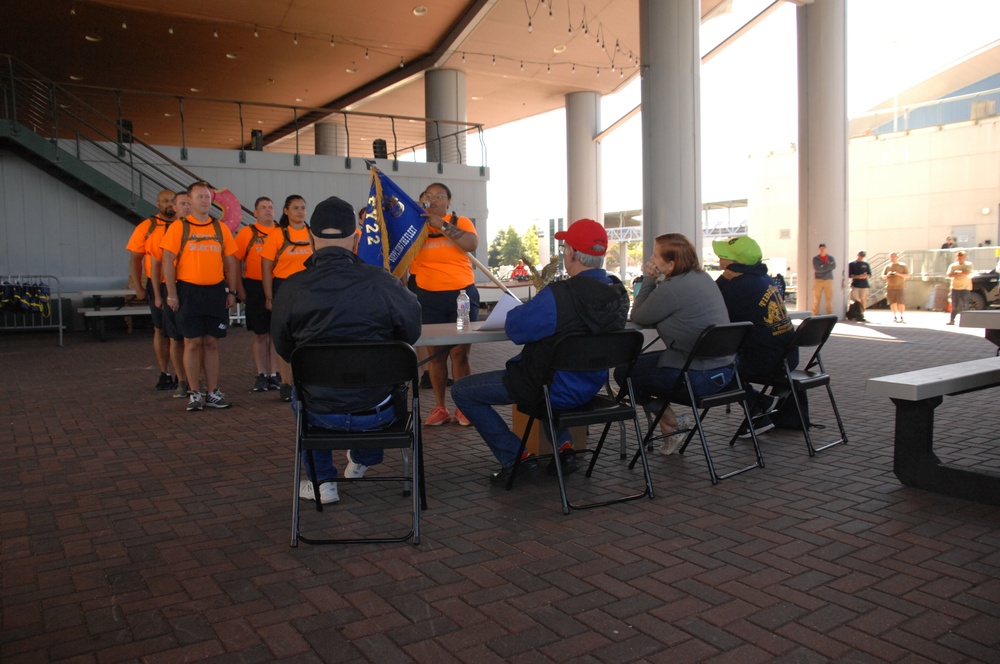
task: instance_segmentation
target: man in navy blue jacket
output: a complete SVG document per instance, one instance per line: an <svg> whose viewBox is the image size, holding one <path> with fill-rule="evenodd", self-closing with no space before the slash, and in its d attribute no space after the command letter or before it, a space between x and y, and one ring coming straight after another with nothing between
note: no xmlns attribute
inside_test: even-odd
<svg viewBox="0 0 1000 664"><path fill-rule="evenodd" d="M550 375L551 348L563 336L570 333L597 333L624 329L629 306L628 294L621 282L602 268L608 242L606 230L594 220L580 219L554 236L561 241L565 268L571 278L550 284L529 301L508 312L505 325L506 334L515 343L524 345L522 352L507 362L505 370L471 375L456 382L451 390L455 404L475 427L502 466L490 477L491 484L504 484L509 477L520 445L520 437L512 431L492 406L517 403L528 404L540 402L543 398L542 386ZM570 408L589 402L606 383L607 371L584 373L557 372L550 384L550 395L555 408ZM560 453L564 474L577 469L569 431L558 431L559 440L552 445ZM537 461L530 458L521 463L521 472L532 474L539 470Z"/></svg>
<svg viewBox="0 0 1000 664"><path fill-rule="evenodd" d="M747 321L753 323L753 330L739 358L739 367L746 388L753 402L757 400L757 392L750 386L751 382L766 383L779 364L788 347L794 329L777 286L767 273L767 266L762 262L762 253L758 243L748 236L740 236L728 240L713 241L713 249L720 260L720 266L724 271L717 281L732 322ZM771 429L775 425L767 418L760 418L755 427L758 434ZM792 368L798 364L798 353L794 348L788 356ZM771 406L775 400L764 397L762 406Z"/></svg>

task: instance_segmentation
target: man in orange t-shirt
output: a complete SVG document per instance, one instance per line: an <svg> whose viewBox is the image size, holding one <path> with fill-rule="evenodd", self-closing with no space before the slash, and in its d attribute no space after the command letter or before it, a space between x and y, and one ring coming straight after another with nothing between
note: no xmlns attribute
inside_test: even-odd
<svg viewBox="0 0 1000 664"><path fill-rule="evenodd" d="M262 278L262 250L267 239L276 229L274 218L274 205L269 197L260 197L255 202L254 213L256 220L253 225L243 227L236 236L237 258L243 262L243 283L246 294L245 305L246 329L255 334L252 347L252 353L257 373L252 391L257 392L265 391L272 387L277 388L279 383L277 357L270 340L271 311L266 307Z"/></svg>
<svg viewBox="0 0 1000 664"><path fill-rule="evenodd" d="M470 299L470 320L477 320L480 301L468 252L474 252L478 245L478 235L470 219L447 213L451 200L451 190L445 184L435 183L426 188L419 200L424 207L428 226L428 237L411 263L410 270L414 278L413 289L422 307L422 323L456 323L456 300L461 290L465 290ZM447 381L447 360L451 357L454 382L471 373L469 358L470 343L451 347L448 353L435 354L445 349L437 347L427 347L427 354L433 358L427 365L436 404L424 423L431 427L452 422L445 400ZM457 408L454 419L463 427L471 424Z"/></svg>
<svg viewBox="0 0 1000 664"><path fill-rule="evenodd" d="M169 346L164 337L162 310L154 305L154 283L151 277L151 258L152 248L158 246L166 229L175 218L175 210L173 204L174 192L166 189L159 192L157 199L158 214L143 221L137 225L126 246L130 259L130 284L134 287L137 300L148 299L154 331L153 336L153 349L161 372L154 389L162 391L174 389L177 385L177 377L169 372ZM145 289L142 283L143 269L147 278Z"/></svg>
<svg viewBox="0 0 1000 664"><path fill-rule="evenodd" d="M187 408L190 412L201 410L205 405L215 408L227 408L231 405L218 388L219 366L218 338L225 337L229 319L228 311L235 303L238 290L242 290L239 280L236 243L227 227L208 215L212 202L211 188L204 182L197 182L188 188L193 207L192 215L173 223L167 230L161 243L163 254L162 262L167 292L167 306L176 312L178 327L184 338L184 360L185 372L193 384ZM192 382L204 364L208 394L204 399Z"/></svg>

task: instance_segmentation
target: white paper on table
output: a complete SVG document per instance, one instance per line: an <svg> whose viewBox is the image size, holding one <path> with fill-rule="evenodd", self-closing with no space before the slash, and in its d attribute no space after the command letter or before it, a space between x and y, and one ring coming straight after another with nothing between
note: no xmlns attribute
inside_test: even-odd
<svg viewBox="0 0 1000 664"><path fill-rule="evenodd" d="M478 329L483 330L493 330L504 329L507 313L512 309L522 304L520 300L514 295L505 292L497 302L495 306L485 321L480 325Z"/></svg>

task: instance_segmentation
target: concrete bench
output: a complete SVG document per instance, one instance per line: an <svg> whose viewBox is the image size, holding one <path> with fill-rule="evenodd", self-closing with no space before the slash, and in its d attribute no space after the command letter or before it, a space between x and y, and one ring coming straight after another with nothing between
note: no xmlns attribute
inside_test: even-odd
<svg viewBox="0 0 1000 664"><path fill-rule="evenodd" d="M137 305L131 306L124 306L116 308L78 308L77 313L83 315L95 338L99 341L106 341L106 319L110 317L151 316L151 312L147 302L141 306ZM89 321L93 321L91 326Z"/></svg>
<svg viewBox="0 0 1000 664"><path fill-rule="evenodd" d="M950 466L941 462L933 452L933 431L934 409L943 402L944 396L954 396L974 391L1000 386L1000 357L992 357L868 379L865 394L890 398L896 407L893 471L904 485L988 504L1000 504L1000 475Z"/></svg>

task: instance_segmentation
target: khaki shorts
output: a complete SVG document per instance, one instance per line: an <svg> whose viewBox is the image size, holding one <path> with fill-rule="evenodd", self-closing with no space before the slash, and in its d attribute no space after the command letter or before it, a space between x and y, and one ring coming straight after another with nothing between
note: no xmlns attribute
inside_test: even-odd
<svg viewBox="0 0 1000 664"><path fill-rule="evenodd" d="M888 304L905 304L904 289L888 289L886 292L886 297Z"/></svg>

